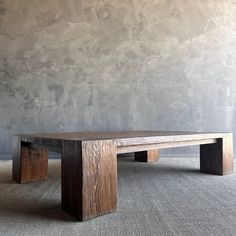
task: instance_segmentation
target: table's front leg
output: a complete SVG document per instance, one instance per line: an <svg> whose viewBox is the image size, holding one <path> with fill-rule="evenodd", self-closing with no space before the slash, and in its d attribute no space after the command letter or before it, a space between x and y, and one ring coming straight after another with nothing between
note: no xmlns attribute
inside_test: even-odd
<svg viewBox="0 0 236 236"><path fill-rule="evenodd" d="M224 175L231 174L233 171L233 139L231 134L229 134L222 138L217 139L217 142L213 144L209 144L201 145L200 148L200 171L204 173L214 174L219 175Z"/></svg>
<svg viewBox="0 0 236 236"><path fill-rule="evenodd" d="M117 207L117 157L116 159L117 150L116 145L111 141L86 141L82 142L78 141L63 141L62 146L62 209L82 221L90 219L94 217L115 211Z"/></svg>
<svg viewBox="0 0 236 236"><path fill-rule="evenodd" d="M46 180L48 177L48 153L47 149L41 149L32 148L30 144L31 143L26 143L21 141L20 137L16 136L13 139L13 165L12 172L13 180L14 180L19 183L25 183L38 181L42 180Z"/></svg>

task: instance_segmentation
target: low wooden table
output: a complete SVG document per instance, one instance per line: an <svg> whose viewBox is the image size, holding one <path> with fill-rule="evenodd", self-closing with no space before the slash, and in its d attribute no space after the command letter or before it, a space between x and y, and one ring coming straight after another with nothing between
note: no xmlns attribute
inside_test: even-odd
<svg viewBox="0 0 236 236"><path fill-rule="evenodd" d="M13 149L13 179L19 183L23 183L47 179L48 165L48 150L61 153L61 199L62 209L74 216L81 221L87 220L97 216L115 211L117 207L117 154L135 152L135 161L141 161L146 162L159 160L159 150L161 149L194 145L200 145L200 172L218 175L225 175L233 173L233 158L232 133L206 133L184 132L144 131L131 131L129 132L88 132L66 133L44 134L24 134L14 136Z"/></svg>

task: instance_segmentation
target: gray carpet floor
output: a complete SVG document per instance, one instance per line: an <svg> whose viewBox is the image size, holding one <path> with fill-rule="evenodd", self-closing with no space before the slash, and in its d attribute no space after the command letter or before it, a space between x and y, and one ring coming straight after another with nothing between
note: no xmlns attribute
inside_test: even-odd
<svg viewBox="0 0 236 236"><path fill-rule="evenodd" d="M152 164L134 162L131 158L119 158L118 165L118 183L119 193L118 210L114 213L83 222L77 222L70 216L63 212L60 208L60 160L49 160L49 181L20 185L14 183L11 179L11 161L0 161L0 234L5 236L12 235L82 235L120 235L138 235L142 236L149 235L184 235L188 236L195 235L236 235L236 174L223 177L199 173L199 158L161 158L159 162Z"/></svg>

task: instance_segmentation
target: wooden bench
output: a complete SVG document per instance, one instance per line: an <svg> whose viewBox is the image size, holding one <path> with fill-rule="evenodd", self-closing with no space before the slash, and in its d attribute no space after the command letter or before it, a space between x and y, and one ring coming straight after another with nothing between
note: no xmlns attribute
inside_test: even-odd
<svg viewBox="0 0 236 236"><path fill-rule="evenodd" d="M144 131L131 131L129 132L86 132L68 133L15 135L13 145L13 179L19 183L23 183L47 179L48 171L48 150L61 153L61 199L62 209L74 216L81 221L87 220L100 215L115 211L117 207L117 154L135 152L135 161L141 161L146 162L159 160L159 150L161 149L194 145L200 145L200 172L218 175L225 175L233 173L233 158L232 133L206 133L184 132Z"/></svg>

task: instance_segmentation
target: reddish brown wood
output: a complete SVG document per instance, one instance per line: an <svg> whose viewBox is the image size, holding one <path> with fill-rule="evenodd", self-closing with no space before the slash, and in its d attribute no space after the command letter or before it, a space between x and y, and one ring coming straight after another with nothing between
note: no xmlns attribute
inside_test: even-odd
<svg viewBox="0 0 236 236"><path fill-rule="evenodd" d="M195 145L201 145L201 172L224 175L232 173L233 169L233 160L232 137L232 133L207 133L183 132L144 131L132 131L128 132L84 132L68 133L46 134L36 134L20 135L14 139L13 146L13 178L18 182L37 180L41 179L43 170L41 168L45 162L47 156L44 148L62 153L62 208L72 215L83 221L115 210L117 203L117 160L116 155L119 153L140 152L135 154L137 160L142 160L149 161L158 159L158 150L168 148Z"/></svg>
<svg viewBox="0 0 236 236"><path fill-rule="evenodd" d="M25 146L21 146L21 178L20 182L22 183L33 182L42 180L46 180L48 177L48 151L45 149L36 149L29 147Z"/></svg>
<svg viewBox="0 0 236 236"><path fill-rule="evenodd" d="M149 151L135 152L134 156L135 160L135 161L142 162L154 162L159 160L160 156L160 151L158 150L147 150Z"/></svg>
<svg viewBox="0 0 236 236"><path fill-rule="evenodd" d="M232 173L233 171L233 149L232 134L229 134L225 136L225 137L217 139L217 142L213 144L209 144L203 145L200 146L200 171L204 173L214 174L219 175L227 175Z"/></svg>
<svg viewBox="0 0 236 236"><path fill-rule="evenodd" d="M30 145L23 142L16 136L13 140L13 178L16 182L21 183L33 182L47 179L48 175L48 153L46 149L35 149L31 147L30 146Z"/></svg>
<svg viewBox="0 0 236 236"><path fill-rule="evenodd" d="M85 141L81 142L73 141L64 141L62 151L62 208L66 211L80 220L85 220L114 211L117 207L117 170L116 147L113 141Z"/></svg>
<svg viewBox="0 0 236 236"><path fill-rule="evenodd" d="M118 154L127 153L137 152L141 152L144 150L157 150L166 149L174 147L181 147L197 145L204 144L209 144L216 143L216 138L212 138L212 139L188 140L182 141L168 141L162 142L158 141L157 143L152 143L144 142L144 144L132 145L126 145L118 146L117 149Z"/></svg>

